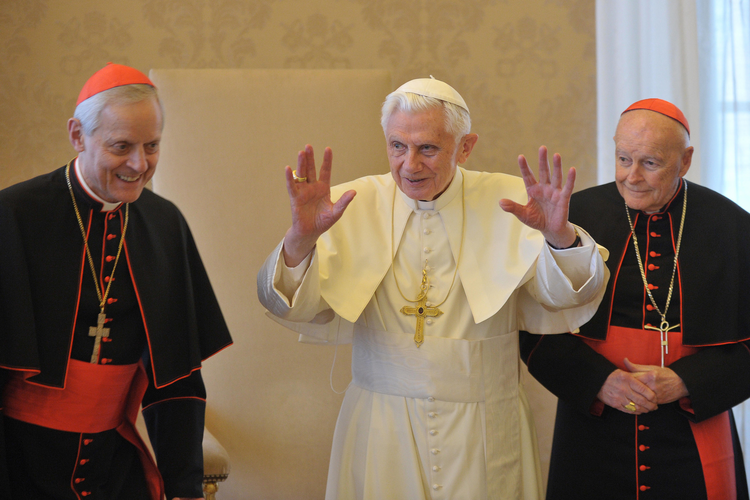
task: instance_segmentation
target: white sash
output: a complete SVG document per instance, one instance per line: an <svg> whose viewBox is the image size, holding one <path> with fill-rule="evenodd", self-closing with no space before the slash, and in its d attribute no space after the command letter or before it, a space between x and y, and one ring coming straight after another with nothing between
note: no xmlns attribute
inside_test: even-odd
<svg viewBox="0 0 750 500"><path fill-rule="evenodd" d="M476 341L425 336L425 342L417 349L411 334L377 331L354 325L352 361L353 384L370 391L398 396L421 399L433 398L450 402L485 402L486 442L486 470L488 499L520 498L520 432L518 398L517 332Z"/></svg>

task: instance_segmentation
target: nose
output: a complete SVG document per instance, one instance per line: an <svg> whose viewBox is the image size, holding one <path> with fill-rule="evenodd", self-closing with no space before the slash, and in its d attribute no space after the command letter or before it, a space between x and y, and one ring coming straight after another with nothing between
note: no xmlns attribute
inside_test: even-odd
<svg viewBox="0 0 750 500"><path fill-rule="evenodd" d="M641 166L635 162L631 167L628 173L627 179L629 183L634 184L638 182L643 179Z"/></svg>
<svg viewBox="0 0 750 500"><path fill-rule="evenodd" d="M143 146L139 146L133 148L129 157L128 162L128 166L136 172L141 173L145 172L148 168L147 154Z"/></svg>
<svg viewBox="0 0 750 500"><path fill-rule="evenodd" d="M418 156L419 154L417 150L410 149L407 153L403 163L403 168L410 172L416 172L421 170L420 162Z"/></svg>

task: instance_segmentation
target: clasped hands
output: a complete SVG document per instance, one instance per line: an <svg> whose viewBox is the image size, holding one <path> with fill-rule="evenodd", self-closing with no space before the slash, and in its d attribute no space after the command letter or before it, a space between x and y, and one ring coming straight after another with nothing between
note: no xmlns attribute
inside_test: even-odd
<svg viewBox="0 0 750 500"><path fill-rule="evenodd" d="M671 368L652 365L644 365L636 364L625 358L624 362L626 370L616 369L610 374L597 395L598 399L615 409L631 414L641 414L656 410L660 404L667 404L689 395L686 386L680 377ZM630 402L634 403L635 409L628 407Z"/></svg>

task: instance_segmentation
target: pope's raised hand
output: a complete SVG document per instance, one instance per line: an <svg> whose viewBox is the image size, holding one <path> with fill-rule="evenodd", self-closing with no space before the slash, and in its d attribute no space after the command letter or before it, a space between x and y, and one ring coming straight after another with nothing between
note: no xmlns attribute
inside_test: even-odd
<svg viewBox="0 0 750 500"><path fill-rule="evenodd" d="M524 224L541 232L549 243L558 248L566 248L573 244L576 238L575 231L572 224L568 222L568 214L570 198L574 187L576 173L574 167L569 170L564 187L562 183L562 163L561 156L557 153L553 155L553 167L550 173L547 149L544 145L539 148L539 180L537 181L524 156L520 154L518 161L522 177L524 181L528 197L527 205L522 205L506 198L499 201L500 205L503 210L514 215Z"/></svg>
<svg viewBox="0 0 750 500"><path fill-rule="evenodd" d="M285 171L287 188L291 204L292 224L285 236L283 251L286 266L295 267L313 250L319 236L332 227L341 217L356 193L352 190L346 192L335 202L331 201L330 183L332 164L332 150L326 147L318 178L316 169L313 149L311 145L306 145L304 150L298 153L297 170L293 172L291 166L286 166Z"/></svg>

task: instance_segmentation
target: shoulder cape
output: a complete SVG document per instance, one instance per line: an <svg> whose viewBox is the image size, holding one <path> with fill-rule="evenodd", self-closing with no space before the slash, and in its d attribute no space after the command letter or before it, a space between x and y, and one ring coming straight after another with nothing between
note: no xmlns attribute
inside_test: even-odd
<svg viewBox="0 0 750 500"><path fill-rule="evenodd" d="M705 187L689 181L686 218L678 265L682 302L682 320L683 344L693 346L717 345L742 341L750 338L750 286L750 214L727 198ZM630 230L625 213L625 204L614 182L604 185L587 189L573 195L570 206L570 221L583 227L600 244L612 252L607 264L614 278L627 244ZM606 338L612 300L612 289L615 279L610 279L601 306L594 317L580 329L580 334L588 338L602 340Z"/></svg>
<svg viewBox="0 0 750 500"><path fill-rule="evenodd" d="M37 373L29 381L55 387L64 387L76 308L77 293L83 268L83 247L62 168L0 191L0 367ZM156 388L163 387L199 369L203 360L232 343L228 329L186 221L174 204L145 189L140 198L130 206L130 221L124 248L144 320Z"/></svg>

